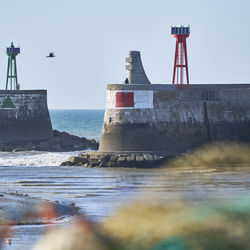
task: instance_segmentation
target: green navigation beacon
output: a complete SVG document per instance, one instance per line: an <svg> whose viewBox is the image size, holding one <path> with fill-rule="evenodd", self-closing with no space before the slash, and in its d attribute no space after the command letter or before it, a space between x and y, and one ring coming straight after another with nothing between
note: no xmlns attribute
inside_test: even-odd
<svg viewBox="0 0 250 250"><path fill-rule="evenodd" d="M12 42L10 47L7 47L6 53L8 57L7 77L6 80L6 90L19 90L20 88L20 84L18 83L17 76L16 55L17 56L20 52L20 48L16 48Z"/></svg>

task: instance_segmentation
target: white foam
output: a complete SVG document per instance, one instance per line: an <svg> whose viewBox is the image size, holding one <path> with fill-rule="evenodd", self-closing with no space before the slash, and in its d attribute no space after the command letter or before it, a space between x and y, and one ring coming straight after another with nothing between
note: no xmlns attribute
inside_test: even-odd
<svg viewBox="0 0 250 250"><path fill-rule="evenodd" d="M62 162L67 160L70 156L73 156L78 155L79 152L42 152L32 151L28 151L26 152L1 152L0 155L0 166L59 166Z"/></svg>

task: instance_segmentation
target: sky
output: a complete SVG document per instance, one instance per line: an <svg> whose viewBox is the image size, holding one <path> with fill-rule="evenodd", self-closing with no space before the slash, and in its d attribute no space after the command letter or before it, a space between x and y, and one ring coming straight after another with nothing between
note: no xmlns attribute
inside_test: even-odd
<svg viewBox="0 0 250 250"><path fill-rule="evenodd" d="M6 47L12 42L17 46L21 46L21 53L17 58L18 79L22 89L48 89L48 105L50 109L105 109L106 84L117 83L122 83L127 76L125 59L130 50L140 50L145 71L151 83L171 83L173 67L175 40L170 33L171 26L190 25L191 33L187 41L190 82L202 84L213 83L250 83L250 0L125 0L17 0L0 0L0 90L5 88L7 65ZM45 58L50 51L54 51L56 58Z"/></svg>

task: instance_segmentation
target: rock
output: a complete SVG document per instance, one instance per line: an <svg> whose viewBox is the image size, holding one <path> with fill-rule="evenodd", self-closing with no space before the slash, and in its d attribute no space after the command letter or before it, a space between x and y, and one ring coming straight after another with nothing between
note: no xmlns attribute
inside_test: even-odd
<svg viewBox="0 0 250 250"><path fill-rule="evenodd" d="M143 154L143 159L144 157L145 161L153 161L154 160L152 155L150 154Z"/></svg>
<svg viewBox="0 0 250 250"><path fill-rule="evenodd" d="M117 162L120 164L125 163L127 161L126 157L122 156L120 156L119 158L118 156Z"/></svg>
<svg viewBox="0 0 250 250"><path fill-rule="evenodd" d="M102 161L99 165L99 167L104 167L105 165L106 164Z"/></svg>
<svg viewBox="0 0 250 250"><path fill-rule="evenodd" d="M67 160L73 163L76 163L75 159L76 157L77 156L72 156ZM78 158L79 158L79 157L78 156Z"/></svg>
<svg viewBox="0 0 250 250"><path fill-rule="evenodd" d="M118 156L112 155L110 159L110 163L111 162L117 163L118 159Z"/></svg>
<svg viewBox="0 0 250 250"><path fill-rule="evenodd" d="M111 156L109 155L102 155L101 160L100 158L101 162L103 162L105 165L111 158Z"/></svg>
<svg viewBox="0 0 250 250"><path fill-rule="evenodd" d="M137 162L141 162L145 160L144 159L143 156L139 155L136 155L136 160Z"/></svg>
<svg viewBox="0 0 250 250"><path fill-rule="evenodd" d="M73 165L75 164L70 161L64 161L66 162L62 162L60 166L75 166Z"/></svg>
<svg viewBox="0 0 250 250"><path fill-rule="evenodd" d="M89 149L96 149L98 148L98 144L94 139L90 140L87 139L83 137L82 138L77 136L71 135L65 132L60 132L56 130L54 130L53 133L55 138L59 138L62 148L72 148L75 150L79 150L91 148Z"/></svg>
<svg viewBox="0 0 250 250"><path fill-rule="evenodd" d="M22 147L19 147L15 148L11 151L14 152L18 152L23 151L23 148Z"/></svg>
<svg viewBox="0 0 250 250"><path fill-rule="evenodd" d="M89 166L90 168L98 166L98 163L96 162L91 162L88 164L88 168ZM99 162L99 164L100 164L100 163Z"/></svg>
<svg viewBox="0 0 250 250"><path fill-rule="evenodd" d="M19 141L13 141L9 143L0 143L0 151L16 152L23 151L27 151L36 150L41 151L62 152L79 150L94 149L92 150L98 149L99 144L93 139L89 140L83 137L82 138L77 136L71 135L65 132L61 132L56 130L53 130L53 138L43 141L25 141L27 142Z"/></svg>
<svg viewBox="0 0 250 250"><path fill-rule="evenodd" d="M132 154L127 157L127 162L134 162L136 159L136 155L134 154Z"/></svg>
<svg viewBox="0 0 250 250"><path fill-rule="evenodd" d="M30 150L34 150L35 146L35 144L31 142L28 143L24 145L24 150L29 151Z"/></svg>
<svg viewBox="0 0 250 250"><path fill-rule="evenodd" d="M88 167L138 167L149 168L159 166L165 159L166 161L167 156L158 154L153 155L149 153L142 154L137 152L138 153L127 154L129 153L108 154L104 155L106 154L100 153L101 154L93 153L95 154L87 153L88 154L81 153L77 156L70 157L67 162L62 163L63 166L67 164L70 166L74 165Z"/></svg>
<svg viewBox="0 0 250 250"><path fill-rule="evenodd" d="M118 163L116 162L112 162L111 160L109 161L104 165L107 167L117 167Z"/></svg>
<svg viewBox="0 0 250 250"><path fill-rule="evenodd" d="M94 162L96 165L99 165L102 161L103 160L98 160Z"/></svg>
<svg viewBox="0 0 250 250"><path fill-rule="evenodd" d="M4 145L4 148L3 146L2 151L11 152L13 150L13 146L8 145Z"/></svg>
<svg viewBox="0 0 250 250"><path fill-rule="evenodd" d="M80 153L79 152L78 157L82 158L86 158L87 160L87 155L84 153Z"/></svg>
<svg viewBox="0 0 250 250"><path fill-rule="evenodd" d="M44 141L39 144L39 149L43 151L46 150L48 150L50 147L49 141Z"/></svg>
<svg viewBox="0 0 250 250"><path fill-rule="evenodd" d="M153 155L153 159L156 161L158 161L162 159L160 155Z"/></svg>
<svg viewBox="0 0 250 250"><path fill-rule="evenodd" d="M88 163L88 159L85 155L85 157L79 157L82 164Z"/></svg>
<svg viewBox="0 0 250 250"><path fill-rule="evenodd" d="M69 158L68 161L69 161L76 165L81 164L82 165L88 162L88 160L87 159L76 156L73 156Z"/></svg>
<svg viewBox="0 0 250 250"><path fill-rule="evenodd" d="M103 159L105 156L103 154L100 154L92 156L90 154L90 158L98 159L99 160Z"/></svg>

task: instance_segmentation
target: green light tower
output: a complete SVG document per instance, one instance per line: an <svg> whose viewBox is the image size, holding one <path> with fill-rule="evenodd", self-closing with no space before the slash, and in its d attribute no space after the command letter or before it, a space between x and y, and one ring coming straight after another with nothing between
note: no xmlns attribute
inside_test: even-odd
<svg viewBox="0 0 250 250"><path fill-rule="evenodd" d="M16 57L20 52L20 48L15 48L13 42L12 42L10 47L7 48L6 53L8 57L7 77L6 80L6 89L7 91L9 87L10 90L18 90L20 89L20 85L18 83L17 76Z"/></svg>

